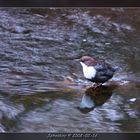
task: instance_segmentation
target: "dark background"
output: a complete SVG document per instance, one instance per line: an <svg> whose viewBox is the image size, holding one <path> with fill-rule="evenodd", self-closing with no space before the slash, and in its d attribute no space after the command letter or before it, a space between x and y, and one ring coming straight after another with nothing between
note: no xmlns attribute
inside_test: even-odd
<svg viewBox="0 0 140 140"><path fill-rule="evenodd" d="M67 138L69 137L64 138L58 137L59 138L55 137L48 138L49 134L48 132L48 134L42 133L38 134L40 133L18 133L14 134L10 133L8 135L8 133L6 134L0 134L0 136L1 140L12 140L10 139L19 140L41 140L52 139L50 140L56 139L60 140L60 139L64 140L62 139L68 139L68 140L73 139L75 140L79 138L74 137L76 138ZM90 140L88 139L103 140L139 140L140 136L140 133L93 133L95 134L97 134L97 138L91 138L93 137L89 138L91 137L87 138L81 138L81 140L87 139ZM50 133L53 134L59 134L57 133ZM70 134L75 134L73 133L67 133ZM92 134L92 133L86 133L88 134ZM65 134L63 133L58 133L61 134ZM77 134L79 133L74 133Z"/></svg>
<svg viewBox="0 0 140 140"><path fill-rule="evenodd" d="M0 0L0 6L3 7L139 7L140 5L140 1L136 0Z"/></svg>

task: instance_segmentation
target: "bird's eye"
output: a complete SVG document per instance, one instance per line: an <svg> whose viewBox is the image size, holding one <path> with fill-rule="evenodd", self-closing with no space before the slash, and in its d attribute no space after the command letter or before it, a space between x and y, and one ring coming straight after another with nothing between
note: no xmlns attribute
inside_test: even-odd
<svg viewBox="0 0 140 140"><path fill-rule="evenodd" d="M82 62L85 62L85 59L82 59Z"/></svg>

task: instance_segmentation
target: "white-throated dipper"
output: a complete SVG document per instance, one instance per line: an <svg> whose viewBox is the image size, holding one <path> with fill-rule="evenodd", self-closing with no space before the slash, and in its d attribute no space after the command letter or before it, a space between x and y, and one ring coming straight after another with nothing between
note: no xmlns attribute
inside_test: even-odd
<svg viewBox="0 0 140 140"><path fill-rule="evenodd" d="M82 66L83 70L84 77L88 80L92 82L97 83L97 86L95 88L100 85L101 85L113 77L113 75L116 70L116 69L111 66L111 65L107 63L103 60L96 59L89 56L84 56L80 58L80 62Z"/></svg>

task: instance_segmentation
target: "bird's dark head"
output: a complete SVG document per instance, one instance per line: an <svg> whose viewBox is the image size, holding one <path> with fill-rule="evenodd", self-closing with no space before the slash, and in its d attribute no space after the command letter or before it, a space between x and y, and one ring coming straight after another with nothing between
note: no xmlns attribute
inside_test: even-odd
<svg viewBox="0 0 140 140"><path fill-rule="evenodd" d="M81 62L87 65L87 66L91 66L96 64L97 63L95 59L89 56L84 56L80 58L80 62Z"/></svg>

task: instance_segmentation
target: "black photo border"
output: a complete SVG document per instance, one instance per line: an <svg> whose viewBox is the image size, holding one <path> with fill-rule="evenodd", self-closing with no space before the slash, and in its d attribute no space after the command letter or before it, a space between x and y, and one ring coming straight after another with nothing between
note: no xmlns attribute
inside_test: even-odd
<svg viewBox="0 0 140 140"><path fill-rule="evenodd" d="M140 7L140 1L138 0L0 0L0 7Z"/></svg>

